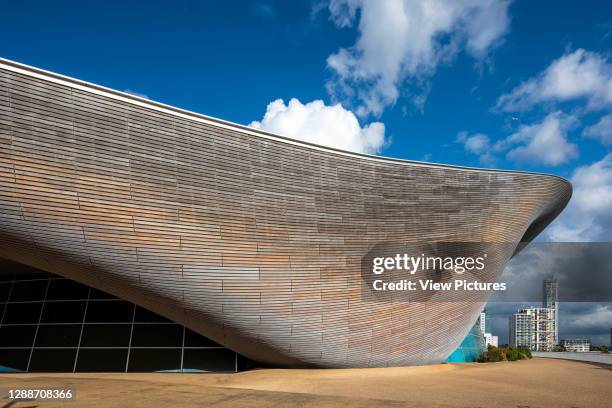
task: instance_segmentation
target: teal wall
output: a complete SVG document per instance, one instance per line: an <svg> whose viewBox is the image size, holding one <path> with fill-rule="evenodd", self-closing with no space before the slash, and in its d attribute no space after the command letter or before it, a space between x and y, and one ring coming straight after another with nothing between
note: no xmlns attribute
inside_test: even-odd
<svg viewBox="0 0 612 408"><path fill-rule="evenodd" d="M479 322L477 321L468 334L459 346L444 362L473 362L477 361L480 354L485 351L484 339L479 326Z"/></svg>

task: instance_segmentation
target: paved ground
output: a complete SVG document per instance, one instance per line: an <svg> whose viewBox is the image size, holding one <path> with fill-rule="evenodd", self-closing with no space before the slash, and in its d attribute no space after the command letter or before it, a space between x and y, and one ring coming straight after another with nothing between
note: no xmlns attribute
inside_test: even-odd
<svg viewBox="0 0 612 408"><path fill-rule="evenodd" d="M612 353L590 352L533 352L532 354L537 357L548 358L552 358L583 361L612 365Z"/></svg>
<svg viewBox="0 0 612 408"><path fill-rule="evenodd" d="M612 366L552 359L535 359L527 361L480 364L447 364L435 366L375 369L317 370L296 370L264 369L234 374L0 374L0 389L11 387L26 388L71 386L76 389L77 401L62 404L47 402L21 402L11 405L0 403L0 407L54 407L58 406L99 408L112 406L141 407L238 407L315 407L319 408L344 407L485 407L610 407L612 399Z"/></svg>

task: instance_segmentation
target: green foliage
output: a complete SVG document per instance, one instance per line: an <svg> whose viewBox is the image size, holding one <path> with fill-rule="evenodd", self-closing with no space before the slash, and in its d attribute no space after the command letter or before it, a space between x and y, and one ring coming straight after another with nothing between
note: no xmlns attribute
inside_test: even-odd
<svg viewBox="0 0 612 408"><path fill-rule="evenodd" d="M531 359L532 355L530 350L525 348L519 348L505 347L499 348L489 345L486 351L482 353L479 357L478 362L489 362L510 361L514 361L527 359Z"/></svg>
<svg viewBox="0 0 612 408"><path fill-rule="evenodd" d="M530 359L532 358L532 354L530 350L526 348L518 348L520 354L524 355L525 359Z"/></svg>
<svg viewBox="0 0 612 408"><path fill-rule="evenodd" d="M513 348L509 348L506 353L506 357L508 361L515 361L519 360L520 356L518 349Z"/></svg>
<svg viewBox="0 0 612 408"><path fill-rule="evenodd" d="M489 345L487 349L487 351L483 352L479 357L478 361L481 362L497 362L505 360L505 356L500 349L491 345Z"/></svg>

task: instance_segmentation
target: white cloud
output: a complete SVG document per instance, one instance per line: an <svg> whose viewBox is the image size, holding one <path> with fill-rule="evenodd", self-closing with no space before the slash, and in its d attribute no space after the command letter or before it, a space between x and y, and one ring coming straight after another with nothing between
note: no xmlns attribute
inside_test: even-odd
<svg viewBox="0 0 612 408"><path fill-rule="evenodd" d="M612 114L607 114L609 115L604 116L595 124L584 129L583 136L599 140L602 144L607 145L612 145Z"/></svg>
<svg viewBox="0 0 612 408"><path fill-rule="evenodd" d="M506 111L519 111L528 109L539 103L548 102L561 102L583 98L587 100L589 108L597 108L612 104L612 66L602 55L582 49L579 49L552 62L550 66L536 77L525 81L509 93L499 97L496 108Z"/></svg>
<svg viewBox="0 0 612 408"><path fill-rule="evenodd" d="M567 141L567 132L576 125L576 120L573 116L565 115L560 112L556 112L549 114L541 123L521 126L518 131L496 144L495 148L499 151L511 148L505 156L512 161L553 166L561 165L578 156L578 147L574 144Z"/></svg>
<svg viewBox="0 0 612 408"><path fill-rule="evenodd" d="M508 8L510 0L400 0L378 1L354 0L331 0L329 7L332 20L338 28L351 27L359 13L359 37L351 48L342 48L327 58L328 66L335 72L336 78L328 83L328 88L334 96L356 97L361 101L356 113L362 115L371 114L380 115L385 107L394 103L400 95L399 86L410 77L417 88L427 87L427 81L433 74L438 64L452 59L463 46L475 58L483 58L492 46L496 44L509 28Z"/></svg>
<svg viewBox="0 0 612 408"><path fill-rule="evenodd" d="M492 146L490 138L486 135L481 133L478 133L471 135L467 132L463 131L457 135L457 141L463 144L465 150L468 152L479 156L481 164L489 164L494 163L495 159L492 153Z"/></svg>
<svg viewBox="0 0 612 408"><path fill-rule="evenodd" d="M542 122L529 125L520 126L516 132L505 138L493 143L487 135L481 133L471 134L464 131L459 133L456 140L462 144L467 152L477 155L483 164L495 164L497 154L507 153L505 157L513 161L536 165L555 166L563 164L578 156L578 146L568 141L567 132L575 127L577 120L574 116L564 114L558 111L547 115Z"/></svg>
<svg viewBox="0 0 612 408"><path fill-rule="evenodd" d="M150 99L146 94L140 93L136 91L134 91L130 89L126 89L122 92L138 97L146 99Z"/></svg>
<svg viewBox="0 0 612 408"><path fill-rule="evenodd" d="M343 108L340 104L332 105L325 105L323 101L317 100L303 104L296 98L292 98L286 106L282 99L278 99L268 104L266 112L262 120L250 122L249 126L284 136L308 142L356 152L375 154L381 150L385 143L385 125L380 122L374 122L362 127L354 114L350 111Z"/></svg>
<svg viewBox="0 0 612 408"><path fill-rule="evenodd" d="M457 137L457 140L463 143L466 150L474 154L482 154L490 149L490 140L488 136L480 133L470 135L466 132L460 132Z"/></svg>
<svg viewBox="0 0 612 408"><path fill-rule="evenodd" d="M553 222L547 229L547 235L551 240L572 242L593 241L612 241L612 188L612 153L609 153L601 160L590 165L578 167L574 172L571 181L574 189L572 198L568 206L558 219Z"/></svg>
<svg viewBox="0 0 612 408"><path fill-rule="evenodd" d="M576 332L582 332L594 330L602 331L603 327L607 328L612 320L612 309L611 305L605 304L594 304L591 309L586 313L581 313L565 316L560 312L560 325L563 325L565 330L570 330Z"/></svg>

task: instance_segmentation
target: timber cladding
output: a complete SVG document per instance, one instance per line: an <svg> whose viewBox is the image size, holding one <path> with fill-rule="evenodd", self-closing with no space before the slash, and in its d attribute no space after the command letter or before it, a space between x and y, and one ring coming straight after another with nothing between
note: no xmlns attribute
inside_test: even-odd
<svg viewBox="0 0 612 408"><path fill-rule="evenodd" d="M569 183L555 176L421 164L352 154L287 140L171 108L0 59L0 256L88 284L146 307L263 364L283 366L364 367L438 363L454 351L474 323L486 298L457 302L373 302L362 299L361 259L380 242L513 242L513 249L494 254L484 274L495 279L519 242L532 240L564 207L572 194Z"/></svg>

